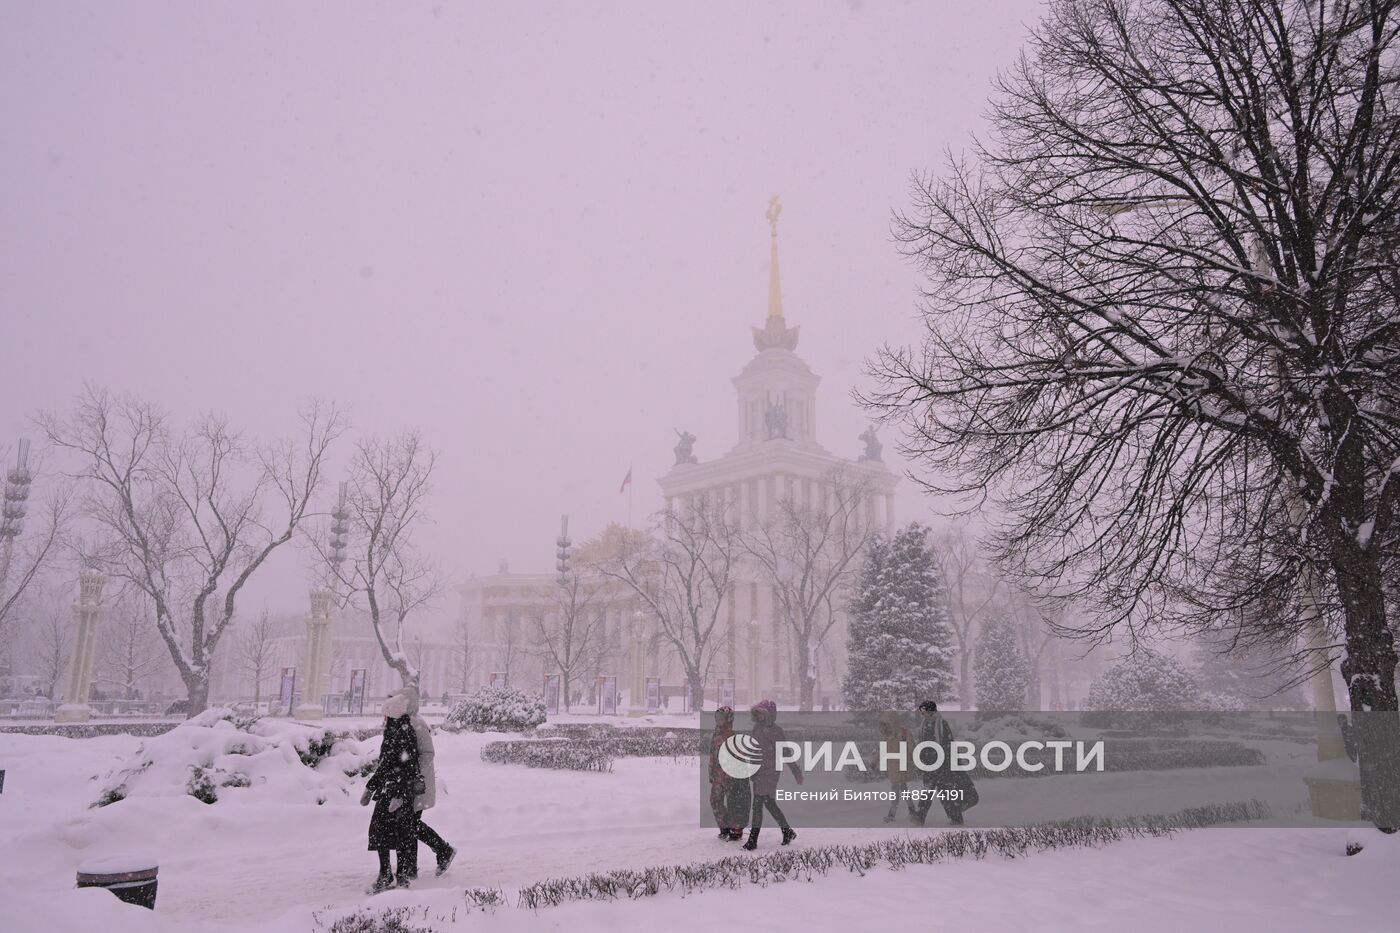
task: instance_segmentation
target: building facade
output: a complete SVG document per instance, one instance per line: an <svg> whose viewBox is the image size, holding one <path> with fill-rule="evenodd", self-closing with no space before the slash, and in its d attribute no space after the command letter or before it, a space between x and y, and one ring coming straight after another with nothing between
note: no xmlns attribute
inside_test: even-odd
<svg viewBox="0 0 1400 933"><path fill-rule="evenodd" d="M816 510L833 500L839 484L860 489L862 518L869 528L889 533L894 527L894 497L898 477L885 466L873 430L862 435L865 451L853 460L834 455L819 442L817 393L820 378L797 353L799 329L788 325L783 306L777 244L778 201L775 197L769 206L770 266L767 315L762 326L752 328L753 357L731 381L735 392L736 442L723 456L703 462L693 455L694 436L684 434L676 448L676 465L658 480L667 511L682 510L704 499L721 504L742 535L776 519L784 501ZM794 703L799 689L793 627L783 617L774 587L753 559L739 559L725 598L707 698L717 700L719 678L732 678L737 702L751 702L763 695ZM459 623L473 643L483 683L490 672L508 673L512 683L534 686L548 673L549 661L539 650L531 627L559 610L558 582L552 574L513 574L503 565L498 573L459 585ZM642 687L637 681L637 651L643 651L647 675L662 677L667 693L680 694L682 673L673 652L638 615L638 604L625 591L597 580L607 648L597 673L618 675L624 692L633 695ZM845 621L840 617L816 651L817 703L836 701L845 667Z"/></svg>

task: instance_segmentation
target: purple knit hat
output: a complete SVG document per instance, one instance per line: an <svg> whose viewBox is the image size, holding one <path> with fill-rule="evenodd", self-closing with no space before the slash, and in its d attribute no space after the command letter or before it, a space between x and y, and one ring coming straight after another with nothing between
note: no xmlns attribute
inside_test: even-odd
<svg viewBox="0 0 1400 933"><path fill-rule="evenodd" d="M770 699L763 699L754 705L751 710L755 711L762 710L767 712L771 719L776 719L777 709L776 703Z"/></svg>

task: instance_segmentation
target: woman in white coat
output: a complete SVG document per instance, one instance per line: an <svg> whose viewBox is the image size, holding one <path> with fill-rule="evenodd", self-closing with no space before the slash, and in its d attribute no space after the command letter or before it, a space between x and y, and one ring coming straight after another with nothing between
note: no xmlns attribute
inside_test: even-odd
<svg viewBox="0 0 1400 933"><path fill-rule="evenodd" d="M456 850L421 819L423 811L434 806L436 799L435 753L430 727L419 713L420 695L416 687L406 686L395 692L407 700L410 720L417 740L419 765L423 782L421 792L415 798L414 804L417 826L417 840L428 845L435 855L437 862L437 876L445 873L455 857Z"/></svg>

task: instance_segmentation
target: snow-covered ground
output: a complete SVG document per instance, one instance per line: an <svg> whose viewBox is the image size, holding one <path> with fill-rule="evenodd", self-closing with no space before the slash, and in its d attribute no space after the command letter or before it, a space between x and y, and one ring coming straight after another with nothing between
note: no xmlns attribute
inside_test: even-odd
<svg viewBox="0 0 1400 933"><path fill-rule="evenodd" d="M364 844L368 813L349 795L333 795L320 807L299 795L230 787L210 806L185 795L133 797L93 810L105 774L132 756L143 740L123 735L84 739L0 734L0 767L8 771L0 803L0 930L308 931L360 906L414 906L422 924L440 929L709 929L723 918L754 920L765 930L892 929L914 922L969 929L1100 929L1391 930L1400 901L1394 870L1400 862L1400 839L1357 829L1211 829L1119 843L1103 849L1040 853L1021 859L953 862L852 876L840 871L804 882L620 902L573 904L534 913L511 906L468 914L461 892L464 887L514 888L547 878L615 868L691 862L740 853L698 826L697 772L694 760L622 759L611 774L562 772L481 763L480 746L502 736L463 734L438 736L439 801L427 820L461 850L446 878L424 878L413 890L368 897L363 893L376 864ZM134 851L154 854L161 866L157 911L125 906L106 892L72 889L76 865L87 858ZM802 829L798 845L866 841L930 829ZM1352 837L1366 846L1350 859L1341 850ZM760 851L777 846L777 833L769 830Z"/></svg>

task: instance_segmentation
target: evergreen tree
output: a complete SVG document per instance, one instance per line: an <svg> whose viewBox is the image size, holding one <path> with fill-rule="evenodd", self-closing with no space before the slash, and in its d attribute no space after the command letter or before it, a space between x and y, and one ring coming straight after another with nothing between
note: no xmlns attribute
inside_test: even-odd
<svg viewBox="0 0 1400 933"><path fill-rule="evenodd" d="M1114 717L1112 713L1191 710L1198 707L1198 687L1186 668L1172 657L1146 649L1139 649L1108 669L1091 687L1086 702L1086 709L1107 714L1088 718L1090 724L1108 726L1120 721L1141 724L1151 721L1142 717Z"/></svg>
<svg viewBox="0 0 1400 933"><path fill-rule="evenodd" d="M842 685L847 705L854 710L906 709L924 699L948 700L954 692L953 639L947 589L938 567L926 527L913 522L897 531L893 537L877 536L869 546L850 607L851 617L848 633L848 669Z"/></svg>
<svg viewBox="0 0 1400 933"><path fill-rule="evenodd" d="M1016 628L1010 619L998 615L984 623L976 643L974 662L978 712L1007 712L1023 709L1030 675L1030 664L1020 647Z"/></svg>

